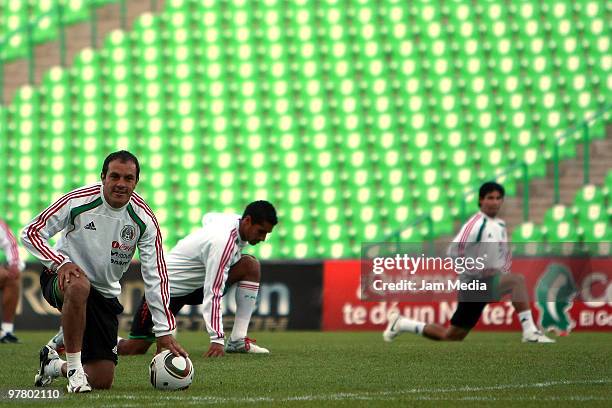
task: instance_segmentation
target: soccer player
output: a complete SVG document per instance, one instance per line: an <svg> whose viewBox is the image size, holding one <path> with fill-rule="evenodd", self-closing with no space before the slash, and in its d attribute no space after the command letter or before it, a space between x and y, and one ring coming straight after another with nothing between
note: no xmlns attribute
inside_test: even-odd
<svg viewBox="0 0 612 408"><path fill-rule="evenodd" d="M0 334L0 343L19 343L18 339L14 334L14 319L16 310L20 295L21 281L20 273L24 268L24 263L20 260L18 250L16 239L5 222L0 219L0 249L3 250L6 257L6 264L0 264L0 288L2 292L2 320Z"/></svg>
<svg viewBox="0 0 612 408"><path fill-rule="evenodd" d="M126 151L119 151L108 155L103 164L100 183L79 188L63 196L31 221L23 230L22 240L27 250L39 259L45 266L40 278L42 293L47 302L61 311L61 316L67 362L62 361L56 351L45 345L41 350L39 371L35 378L35 386L47 386L55 377L68 376L68 392L88 392L94 389L109 389L112 385L117 358L116 349L118 325L117 315L124 310L117 298L121 291L119 280L127 270L136 248L139 249L146 295L153 318L158 351L165 347L176 355L187 355L172 335L175 325L175 319L169 308L168 280L160 232L155 216L143 199L134 192L139 177L140 169L137 157ZM61 236L54 248L49 245L49 239L61 231Z"/></svg>
<svg viewBox="0 0 612 408"><path fill-rule="evenodd" d="M260 265L255 257L241 253L247 244L255 245L263 241L277 223L276 211L272 204L266 201L256 201L249 204L241 217L237 214L208 213L203 218L203 227L179 241L169 254L167 262L170 285L170 310L176 315L184 305L203 305L203 316L206 329L210 337L210 347L204 356L209 357L222 356L226 353L270 353L267 349L256 345L254 341L246 336L252 313L256 305L260 279ZM117 352L121 355L144 354L153 340L151 314L148 301L143 298L133 320L129 339L120 339ZM233 329L226 345L222 321L221 300L225 287L229 287L237 283L235 295L237 308Z"/></svg>
<svg viewBox="0 0 612 408"><path fill-rule="evenodd" d="M491 293L502 295L493 297L497 299L506 294L511 293L513 306L517 312L523 331L522 342L549 343L555 342L541 333L534 323L528 301L528 296L523 275L510 273L511 259L510 251L507 245L507 233L505 224L497 215L502 205L505 193L504 189L500 184L493 182L486 182L479 189L479 204L480 210L464 224L455 238L452 246L460 250L470 245L478 250L494 248L497 244L501 250L493 259L488 260L493 267L493 273L487 281L494 286ZM448 328L435 324L427 324L401 316L399 313L392 313L383 336L384 341L390 342L403 332L419 334L434 340L462 341L478 321L484 308L488 302L483 299L475 299L481 301L466 301L465 293L459 292L459 300L457 308L451 320L451 324Z"/></svg>

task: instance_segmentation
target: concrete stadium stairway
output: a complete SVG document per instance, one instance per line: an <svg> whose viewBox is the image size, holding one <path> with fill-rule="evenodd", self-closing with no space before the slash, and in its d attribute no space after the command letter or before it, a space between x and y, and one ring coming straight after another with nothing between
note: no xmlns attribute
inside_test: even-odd
<svg viewBox="0 0 612 408"><path fill-rule="evenodd" d="M537 179L531 182L529 187L530 201L530 207L529 216L530 220L539 224L543 221L545 211L554 205L554 186L553 167L551 163L547 169L547 176L542 179ZM560 162L560 199L562 204L571 205L576 193L583 185L583 148L581 144L577 150L577 158ZM591 184L601 185L607 173L612 167L612 126L608 125L606 129L606 139L592 141L590 148L590 163L589 180ZM521 189L519 187L519 196L507 198L500 214L507 223L510 232L523 221L522 207L523 208Z"/></svg>

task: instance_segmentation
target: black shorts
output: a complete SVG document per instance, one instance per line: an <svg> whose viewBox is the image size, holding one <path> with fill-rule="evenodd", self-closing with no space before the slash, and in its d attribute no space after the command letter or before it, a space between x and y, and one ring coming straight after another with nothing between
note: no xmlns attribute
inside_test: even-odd
<svg viewBox="0 0 612 408"><path fill-rule="evenodd" d="M477 323L484 309L488 302L463 302L459 301L457 308L451 319L451 325L457 327L470 331Z"/></svg>
<svg viewBox="0 0 612 408"><path fill-rule="evenodd" d="M129 335L129 339L141 339L153 342L155 341L155 336L152 330L153 326L152 317L148 305L144 296L143 296L139 306L134 316ZM171 312L175 317L184 305L200 305L203 301L203 288L200 288L188 294L170 298L169 307Z"/></svg>
<svg viewBox="0 0 612 408"><path fill-rule="evenodd" d="M495 302L500 299L499 286L499 275L480 279L480 281L487 284L487 291L458 291L458 305L456 310L451 319L451 325L467 330L471 330L477 323L484 309L488 303Z"/></svg>
<svg viewBox="0 0 612 408"><path fill-rule="evenodd" d="M81 353L81 363L98 360L110 360L117 365L117 351L118 315L123 312L123 307L117 298L106 298L91 285L86 308L86 322ZM45 268L40 277L40 283L44 298L52 306L61 310L63 305L63 297L58 287L57 274Z"/></svg>

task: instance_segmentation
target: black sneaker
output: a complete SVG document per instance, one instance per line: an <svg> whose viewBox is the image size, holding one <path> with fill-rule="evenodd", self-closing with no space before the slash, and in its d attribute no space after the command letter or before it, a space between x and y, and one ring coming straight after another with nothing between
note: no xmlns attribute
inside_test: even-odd
<svg viewBox="0 0 612 408"><path fill-rule="evenodd" d="M11 333L7 333L1 338L0 339L0 343L9 343L16 344L20 343L19 339Z"/></svg>

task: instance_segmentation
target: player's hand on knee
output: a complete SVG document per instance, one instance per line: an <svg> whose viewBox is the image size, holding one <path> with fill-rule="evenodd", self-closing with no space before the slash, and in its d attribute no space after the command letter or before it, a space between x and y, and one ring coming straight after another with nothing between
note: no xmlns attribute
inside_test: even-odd
<svg viewBox="0 0 612 408"><path fill-rule="evenodd" d="M57 272L58 276L58 282L59 288L63 293L66 284L71 282L71 279L79 278L81 275L85 276L85 274L79 266L74 263L69 262L61 266Z"/></svg>
<svg viewBox="0 0 612 408"><path fill-rule="evenodd" d="M209 348L207 352L204 355L204 357L220 357L224 356L224 347L222 344L216 343L212 342L214 343L211 343Z"/></svg>
<svg viewBox="0 0 612 408"><path fill-rule="evenodd" d="M188 357L188 354L176 340L171 334L163 336L157 337L157 349L156 354L160 353L163 349L167 349L171 352L176 356Z"/></svg>

